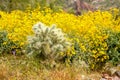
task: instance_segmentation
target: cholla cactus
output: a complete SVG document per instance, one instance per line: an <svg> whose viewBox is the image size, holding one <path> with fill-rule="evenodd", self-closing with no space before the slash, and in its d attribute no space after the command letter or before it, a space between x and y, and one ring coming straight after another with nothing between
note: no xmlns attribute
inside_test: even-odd
<svg viewBox="0 0 120 80"><path fill-rule="evenodd" d="M61 53L67 50L70 46L70 44L65 37L66 36L61 30L61 29L55 27L57 26L53 25L50 27L45 26L43 23L40 22L36 24L33 26L34 35L33 36L29 36L28 39L30 51L29 55L32 54L40 54L44 55L45 58L50 59L58 59L62 57L60 54Z"/></svg>

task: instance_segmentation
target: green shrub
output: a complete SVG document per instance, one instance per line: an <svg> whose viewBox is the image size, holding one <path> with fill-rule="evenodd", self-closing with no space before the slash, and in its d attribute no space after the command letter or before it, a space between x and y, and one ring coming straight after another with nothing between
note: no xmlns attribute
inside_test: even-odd
<svg viewBox="0 0 120 80"><path fill-rule="evenodd" d="M1 55L5 53L5 54L8 53L16 53L15 50L15 49L17 45L15 44L8 38L7 33L6 31L0 31L0 53Z"/></svg>
<svg viewBox="0 0 120 80"><path fill-rule="evenodd" d="M118 65L120 62L120 32L110 32L112 33L108 33L110 34L107 40L108 47L107 54L109 57L109 61L114 65Z"/></svg>

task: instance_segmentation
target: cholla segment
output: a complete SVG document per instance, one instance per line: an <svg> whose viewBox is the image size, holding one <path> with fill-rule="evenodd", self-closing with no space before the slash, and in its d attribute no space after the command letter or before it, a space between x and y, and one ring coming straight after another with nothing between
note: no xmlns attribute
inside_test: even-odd
<svg viewBox="0 0 120 80"><path fill-rule="evenodd" d="M45 57L49 57L55 59L53 58L57 58L60 59L57 57L60 57L60 54L58 53L65 52L69 47L70 49L71 43L66 39L66 35L62 32L62 30L58 28L56 28L56 25L52 25L51 27L48 27L44 24L40 22L38 23L33 26L33 30L34 34L35 35L31 36L28 37L29 47L31 50L30 55L32 51L32 54L35 54L37 52L41 52L36 54L40 54L42 53Z"/></svg>

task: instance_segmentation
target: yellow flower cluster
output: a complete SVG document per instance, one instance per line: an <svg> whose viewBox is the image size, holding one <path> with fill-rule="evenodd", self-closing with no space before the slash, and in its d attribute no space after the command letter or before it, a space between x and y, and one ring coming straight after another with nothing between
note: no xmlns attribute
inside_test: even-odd
<svg viewBox="0 0 120 80"><path fill-rule="evenodd" d="M70 39L77 37L80 47L84 52L88 52L92 53L95 62L99 61L103 62L104 60L108 59L108 56L106 55L106 51L108 48L107 44L105 41L108 37L109 35L104 32L105 29L110 29L113 31L120 31L120 26L119 21L120 23L120 18L115 19L112 12L108 11L101 11L91 12L85 13L85 14L80 16L76 16L72 14L67 13L63 11L56 13L46 7L45 11L42 11L38 8L39 9L22 11L17 10L10 12L12 13L8 13L1 11L0 12L0 30L5 30L9 33L8 36L12 41L16 42L22 46L26 43L26 40L27 36L32 34L32 25L40 21L47 25L55 24L65 32L71 35L75 35ZM117 15L119 11L115 9L114 11L114 15ZM72 54L75 54L73 51ZM98 59L99 57L101 58L99 59ZM101 57L99 56L103 56Z"/></svg>

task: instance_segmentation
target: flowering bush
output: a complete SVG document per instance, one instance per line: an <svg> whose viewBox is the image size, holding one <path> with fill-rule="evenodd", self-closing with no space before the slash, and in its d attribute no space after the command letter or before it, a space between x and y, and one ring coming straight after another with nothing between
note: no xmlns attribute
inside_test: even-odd
<svg viewBox="0 0 120 80"><path fill-rule="evenodd" d="M11 41L7 36L8 35L6 31L0 31L0 55L2 55L6 53L11 53L12 55L13 51L17 51L15 49L17 48L17 44Z"/></svg>
<svg viewBox="0 0 120 80"><path fill-rule="evenodd" d="M105 63L108 59L109 60L110 55L108 54L108 50L110 51L113 49L108 47L111 45L109 39L111 37L115 38L108 32L112 31L114 33L119 33L120 31L120 26L119 21L120 23L119 11L118 9L114 9L110 11L101 11L89 12L84 14L80 16L76 16L72 14L67 13L63 11L62 11L58 13L53 13L53 11L48 8L44 9L46 10L41 12L39 8L36 9L31 11L29 9L24 12L17 10L10 13L6 13L2 11L0 11L0 16L1 14L0 21L0 30L6 30L8 33L8 38L18 45L19 47L23 47L27 42L27 36L33 34L32 27L36 22L42 22L49 26L52 24L55 24L60 28L68 35L70 39L73 43L72 49L71 49L66 52L72 60L73 59L76 57L76 58L84 60L89 65L91 69L95 69L98 66ZM118 43L120 42L118 41L117 41ZM71 54L68 53L73 53ZM115 53L110 53L113 54Z"/></svg>

